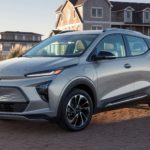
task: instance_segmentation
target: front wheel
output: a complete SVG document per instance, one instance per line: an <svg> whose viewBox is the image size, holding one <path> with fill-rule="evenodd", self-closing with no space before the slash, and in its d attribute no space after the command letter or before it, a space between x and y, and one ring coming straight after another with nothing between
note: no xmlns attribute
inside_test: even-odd
<svg viewBox="0 0 150 150"><path fill-rule="evenodd" d="M91 120L93 112L93 104L91 98L88 93L83 90L79 89L74 89L64 100L64 104L63 102L61 117L60 121L60 125L72 131L79 131L87 127Z"/></svg>

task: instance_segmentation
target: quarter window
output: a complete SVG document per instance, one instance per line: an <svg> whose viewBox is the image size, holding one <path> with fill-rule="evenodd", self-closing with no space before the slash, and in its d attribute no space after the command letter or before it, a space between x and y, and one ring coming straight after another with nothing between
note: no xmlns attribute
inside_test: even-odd
<svg viewBox="0 0 150 150"><path fill-rule="evenodd" d="M125 47L124 44L122 36L118 34L114 35L110 35L106 37L101 41L100 42L97 46L96 49L97 54L101 52L102 51L108 52L112 53L115 57L125 57L126 55Z"/></svg>
<svg viewBox="0 0 150 150"><path fill-rule="evenodd" d="M136 37L132 36L126 36L127 41L128 43L130 56L135 56L143 54L148 50L148 46L147 45L143 38Z"/></svg>

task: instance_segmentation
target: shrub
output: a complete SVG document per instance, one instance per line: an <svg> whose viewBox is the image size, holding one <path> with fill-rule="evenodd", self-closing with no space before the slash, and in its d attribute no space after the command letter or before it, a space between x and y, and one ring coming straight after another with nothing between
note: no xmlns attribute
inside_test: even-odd
<svg viewBox="0 0 150 150"><path fill-rule="evenodd" d="M0 51L0 61L7 59L6 58L6 56L2 54L2 51Z"/></svg>
<svg viewBox="0 0 150 150"><path fill-rule="evenodd" d="M19 57L20 56L24 53L25 53L25 52L27 49L25 46L17 45L15 47L10 50L10 52L7 57L8 59L11 58Z"/></svg>

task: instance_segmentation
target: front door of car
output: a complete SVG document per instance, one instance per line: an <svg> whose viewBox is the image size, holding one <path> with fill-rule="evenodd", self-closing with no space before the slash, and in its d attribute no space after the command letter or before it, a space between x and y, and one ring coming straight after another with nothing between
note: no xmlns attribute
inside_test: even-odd
<svg viewBox="0 0 150 150"><path fill-rule="evenodd" d="M134 92L134 87L135 75L133 71L132 65L132 61L128 60L126 49L123 38L121 34L112 34L104 37L99 43L96 47L95 50L96 55L100 53L102 50L102 52L111 53L114 57L108 59L103 58L94 62L94 66L97 72L97 88L98 94L97 96L99 101L99 105L103 104L104 105L110 104L114 102L118 103L123 98L130 96L131 93ZM123 100L126 101L126 99Z"/></svg>

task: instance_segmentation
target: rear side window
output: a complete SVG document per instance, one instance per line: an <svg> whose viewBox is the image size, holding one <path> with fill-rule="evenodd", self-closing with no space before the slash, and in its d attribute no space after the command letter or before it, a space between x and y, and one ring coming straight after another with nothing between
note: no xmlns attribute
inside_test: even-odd
<svg viewBox="0 0 150 150"><path fill-rule="evenodd" d="M142 38L131 36L126 36L126 37L128 44L129 48L129 52L130 56L136 56L144 54L149 49L144 39Z"/></svg>

